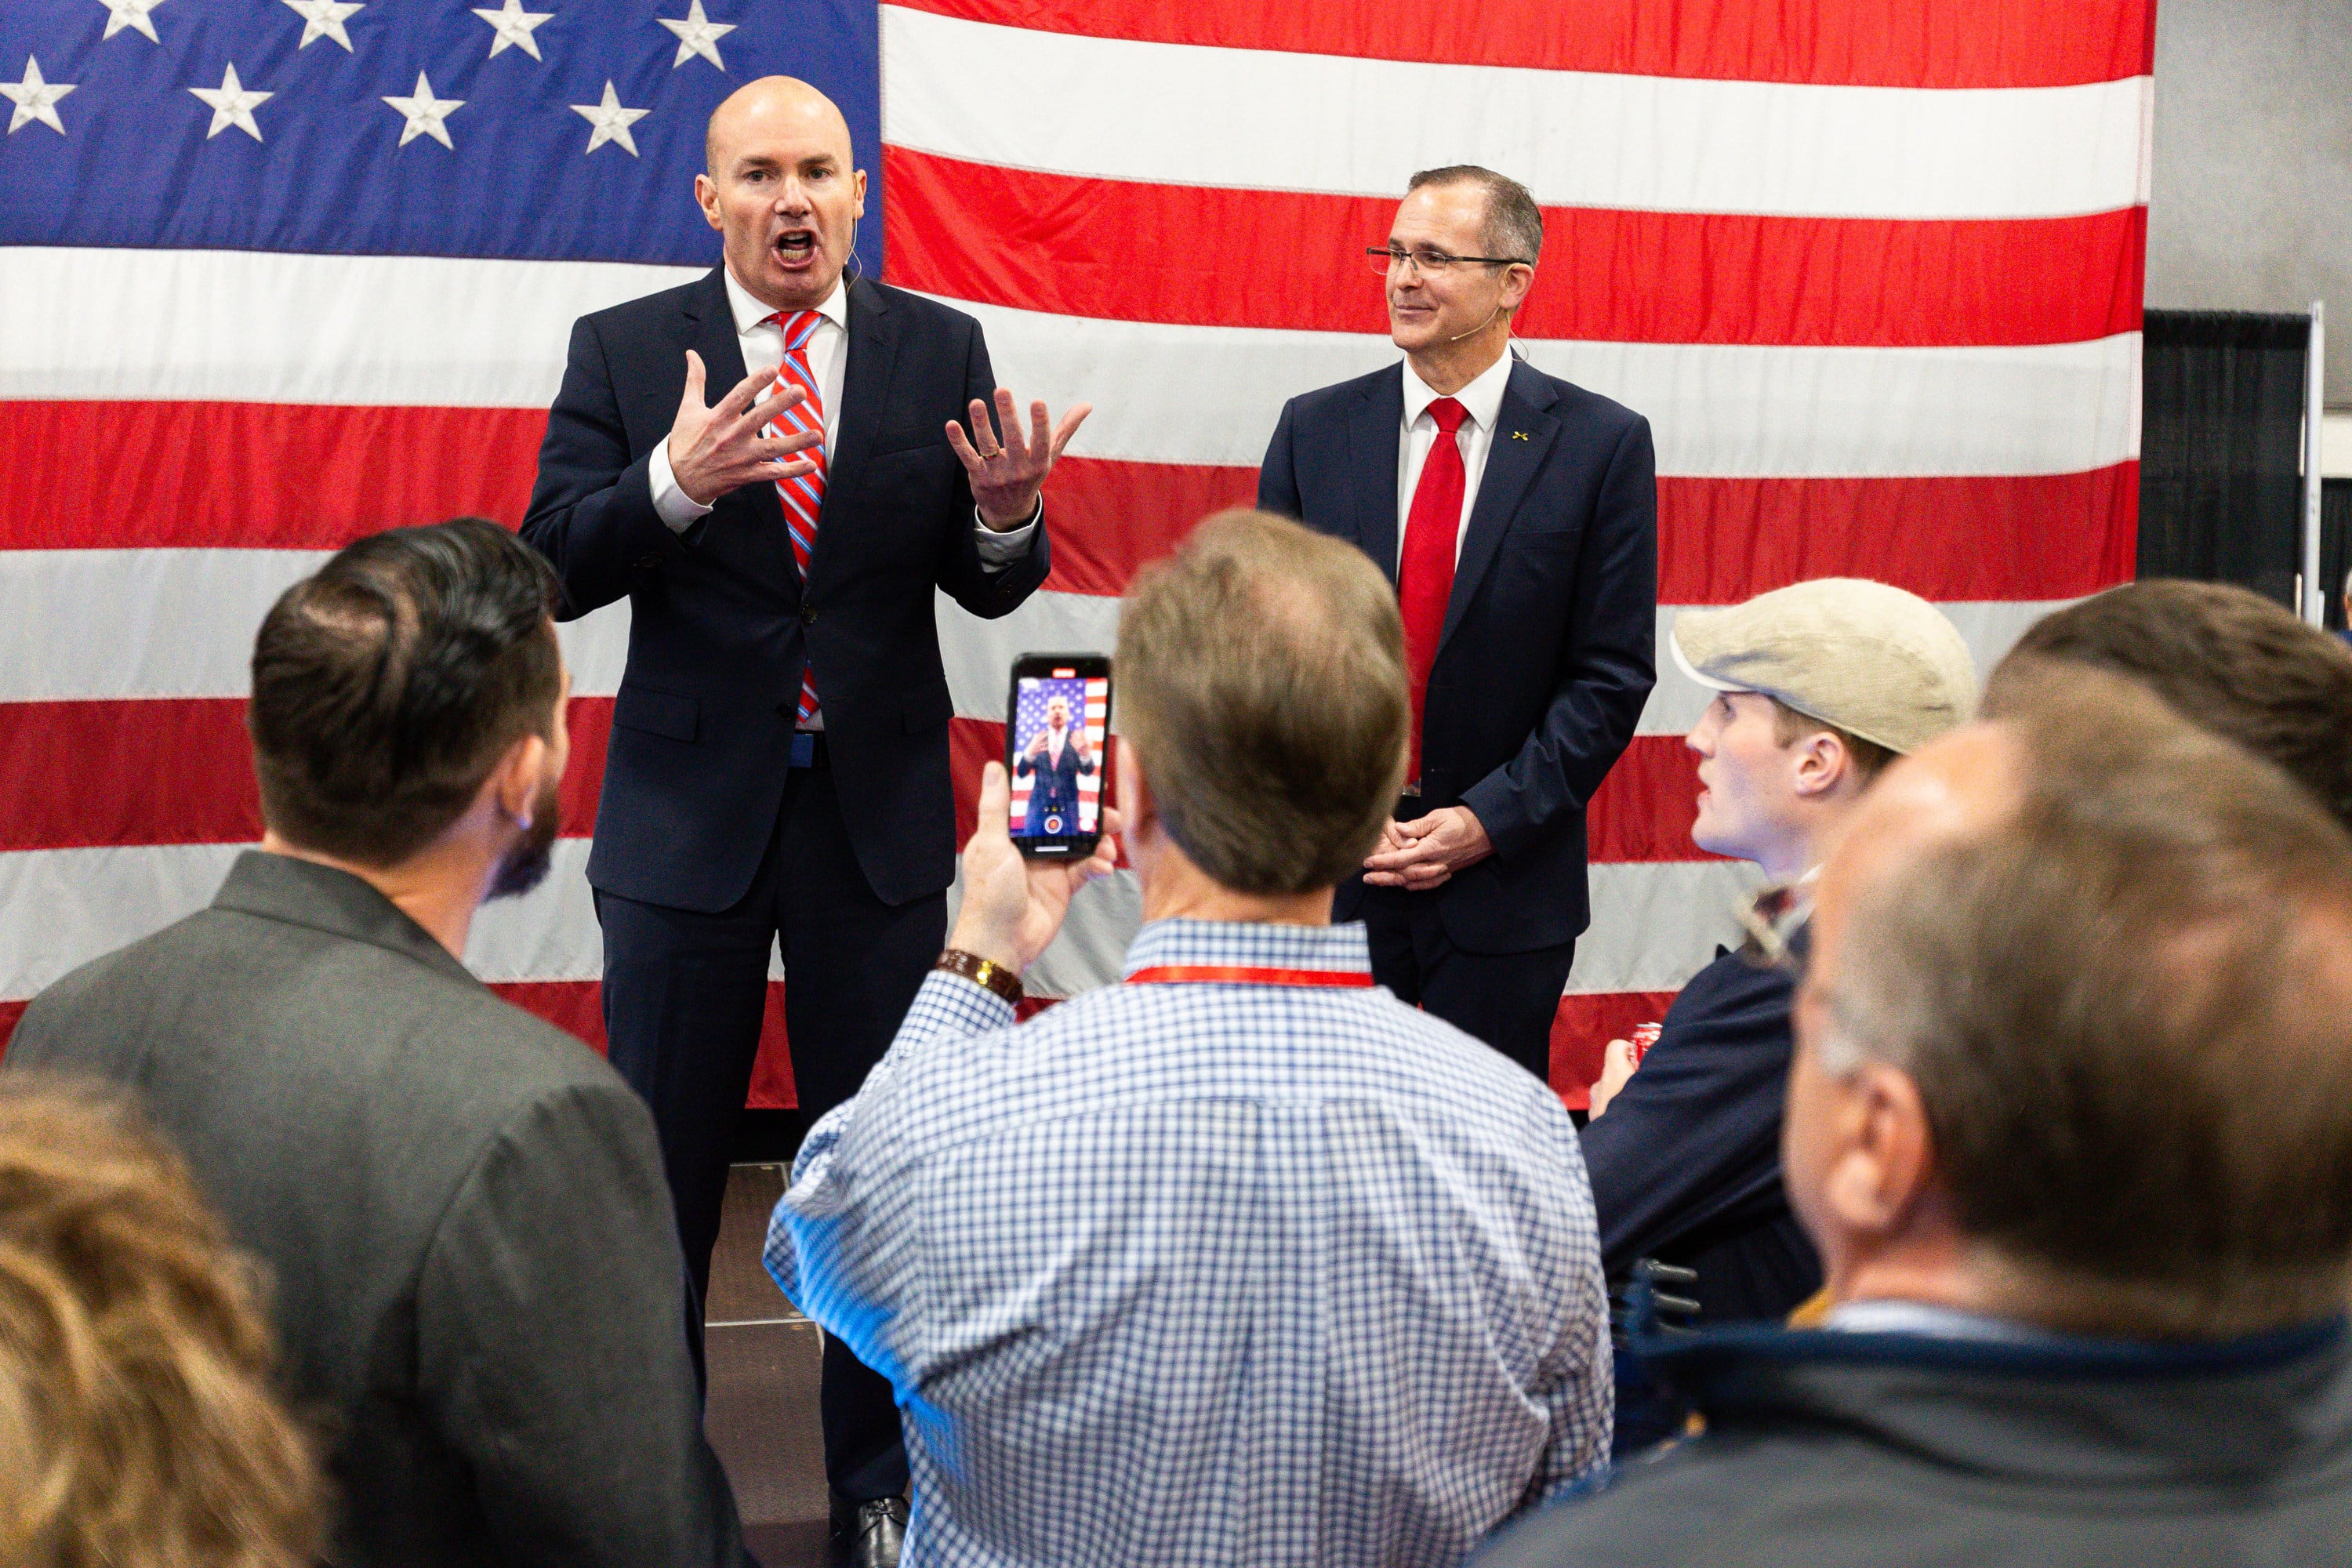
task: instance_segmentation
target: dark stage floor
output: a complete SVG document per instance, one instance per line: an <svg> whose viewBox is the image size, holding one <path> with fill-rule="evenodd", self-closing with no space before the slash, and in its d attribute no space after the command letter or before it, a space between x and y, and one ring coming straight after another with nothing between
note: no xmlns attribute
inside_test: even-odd
<svg viewBox="0 0 2352 1568"><path fill-rule="evenodd" d="M792 1308L759 1263L768 1216L783 1188L784 1168L774 1164L738 1164L732 1171L712 1272L705 1338L709 1381L706 1421L709 1436L728 1469L752 1550L768 1568L819 1568L825 1561L827 1506L817 1414L819 1331Z"/></svg>

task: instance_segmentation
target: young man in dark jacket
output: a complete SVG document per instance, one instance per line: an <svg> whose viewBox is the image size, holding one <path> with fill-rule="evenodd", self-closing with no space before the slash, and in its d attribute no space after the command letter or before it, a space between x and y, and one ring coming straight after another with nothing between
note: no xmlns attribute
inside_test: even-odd
<svg viewBox="0 0 2352 1568"><path fill-rule="evenodd" d="M1924 599L1883 583L1826 578L1780 589L1734 607L1681 612L1670 645L1683 669L1717 694L1688 736L1701 786L1692 837L1701 849L1757 863L1769 882L1778 940L1803 943L1812 874L1884 766L1968 719L1976 695L1968 647L1945 616ZM1701 1323L1780 1319L1820 1288L1820 1265L1787 1207L1779 1160L1781 1114L1791 1052L1790 975L1747 952L1724 952L1682 990L1636 1077L1627 1045L1615 1041L1581 1141L1594 1189L1606 1275L1621 1287L1643 1258L1688 1268ZM1623 1456L1678 1431L1681 1412L1656 1397L1640 1366L1621 1356L1616 1451Z"/></svg>
<svg viewBox="0 0 2352 1568"><path fill-rule="evenodd" d="M1479 1568L1606 1563L2080 1564L2352 1563L2352 1352L2344 1315L2352 1245L2352 839L2284 774L2181 721L2142 689L2095 671L2070 669L2006 693L2004 716L1928 746L1878 784L1824 869L1795 1015L1798 1043L1784 1142L1789 1194L1824 1264L1830 1310L1821 1331L1707 1331L1652 1348L1654 1367L1703 1413L1706 1433L1589 1500L1540 1516L1489 1549Z"/></svg>

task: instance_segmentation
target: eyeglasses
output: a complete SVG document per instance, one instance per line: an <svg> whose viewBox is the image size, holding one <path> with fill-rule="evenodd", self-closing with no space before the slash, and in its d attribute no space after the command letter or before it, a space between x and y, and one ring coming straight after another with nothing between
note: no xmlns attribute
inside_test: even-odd
<svg viewBox="0 0 2352 1568"><path fill-rule="evenodd" d="M1428 247L1408 250L1392 247L1366 247L1372 271L1384 276L1408 263L1424 274L1440 274L1455 266L1471 264L1500 266L1533 265L1520 258L1455 256Z"/></svg>
<svg viewBox="0 0 2352 1568"><path fill-rule="evenodd" d="M1796 938L1811 915L1811 901L1802 885L1792 883L1766 887L1736 913L1745 934L1740 952L1743 958L1754 968L1779 970L1796 978L1802 978L1805 952Z"/></svg>

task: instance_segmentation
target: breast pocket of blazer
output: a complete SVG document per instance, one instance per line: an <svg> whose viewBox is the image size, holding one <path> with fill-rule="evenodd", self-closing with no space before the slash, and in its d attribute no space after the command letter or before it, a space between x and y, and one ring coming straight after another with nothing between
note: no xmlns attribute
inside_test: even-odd
<svg viewBox="0 0 2352 1568"><path fill-rule="evenodd" d="M616 696L614 712L614 725L688 743L697 742L698 728L698 703L696 699L640 687L625 686Z"/></svg>

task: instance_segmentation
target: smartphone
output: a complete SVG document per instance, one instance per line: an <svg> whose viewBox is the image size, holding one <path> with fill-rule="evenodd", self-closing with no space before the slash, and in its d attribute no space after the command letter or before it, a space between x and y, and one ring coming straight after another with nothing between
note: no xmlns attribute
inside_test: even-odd
<svg viewBox="0 0 2352 1568"><path fill-rule="evenodd" d="M1107 794L1112 681L1109 658L1097 654L1026 653L1014 660L1006 710L1006 763L1012 793L1010 832L1015 845L1027 856L1084 858L1092 853L1100 838L1102 808Z"/></svg>

